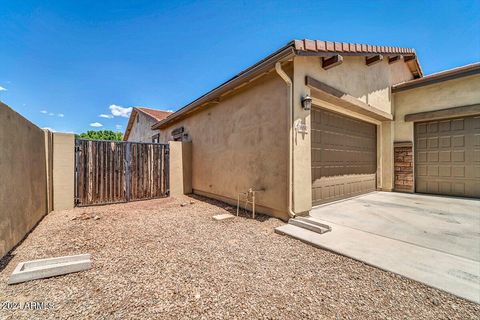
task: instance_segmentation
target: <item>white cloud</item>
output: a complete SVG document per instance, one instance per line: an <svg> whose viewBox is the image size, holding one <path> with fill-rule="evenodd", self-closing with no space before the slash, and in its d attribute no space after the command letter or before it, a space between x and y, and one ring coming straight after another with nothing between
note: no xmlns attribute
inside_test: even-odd
<svg viewBox="0 0 480 320"><path fill-rule="evenodd" d="M110 119L114 117L113 115L104 114L100 114L99 117L104 118Z"/></svg>
<svg viewBox="0 0 480 320"><path fill-rule="evenodd" d="M58 113L57 116L60 117L64 117L64 114L62 113Z"/></svg>
<svg viewBox="0 0 480 320"><path fill-rule="evenodd" d="M45 114L49 113L45 110L41 110L40 113Z"/></svg>
<svg viewBox="0 0 480 320"><path fill-rule="evenodd" d="M114 104L113 104L109 106L109 110L110 109L113 116L118 116L127 118L129 117L132 110L132 107L125 108Z"/></svg>
<svg viewBox="0 0 480 320"><path fill-rule="evenodd" d="M8 90L4 87L0 86L0 91L6 91Z"/></svg>
<svg viewBox="0 0 480 320"><path fill-rule="evenodd" d="M48 130L52 132L58 132L54 129L49 127L43 127L42 129Z"/></svg>
<svg viewBox="0 0 480 320"><path fill-rule="evenodd" d="M95 123L90 123L90 126L93 127L102 127L103 125L102 124L98 122L93 122Z"/></svg>
<svg viewBox="0 0 480 320"><path fill-rule="evenodd" d="M53 116L56 115L52 112L48 113L49 116Z"/></svg>
<svg viewBox="0 0 480 320"><path fill-rule="evenodd" d="M123 128L123 126L118 124L114 126L116 127L115 128L118 130L119 130Z"/></svg>

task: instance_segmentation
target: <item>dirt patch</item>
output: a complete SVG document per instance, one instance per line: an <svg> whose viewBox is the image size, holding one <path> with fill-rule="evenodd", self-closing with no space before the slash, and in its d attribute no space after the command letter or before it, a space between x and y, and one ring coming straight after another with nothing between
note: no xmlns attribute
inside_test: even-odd
<svg viewBox="0 0 480 320"><path fill-rule="evenodd" d="M477 319L480 312L480 306L418 283L274 233L274 227L281 225L282 221L264 216L254 220L244 216L225 221L214 221L211 216L235 210L222 203L201 198L181 197L60 211L49 214L13 253L14 257L0 274L0 302L24 303L33 301L44 303L43 310L0 310L0 319L40 318L157 318L176 319L199 318L214 319L237 318L296 319L318 318L375 319ZM28 260L91 252L93 268L89 271L9 286L5 284L17 263Z"/></svg>

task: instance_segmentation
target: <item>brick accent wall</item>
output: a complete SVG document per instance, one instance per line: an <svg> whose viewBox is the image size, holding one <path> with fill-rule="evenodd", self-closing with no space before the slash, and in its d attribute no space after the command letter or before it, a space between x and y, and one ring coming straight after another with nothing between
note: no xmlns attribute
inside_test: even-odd
<svg viewBox="0 0 480 320"><path fill-rule="evenodd" d="M395 191L408 192L413 192L414 190L413 160L413 148L412 143L408 142L404 142L400 143L394 143L394 187Z"/></svg>

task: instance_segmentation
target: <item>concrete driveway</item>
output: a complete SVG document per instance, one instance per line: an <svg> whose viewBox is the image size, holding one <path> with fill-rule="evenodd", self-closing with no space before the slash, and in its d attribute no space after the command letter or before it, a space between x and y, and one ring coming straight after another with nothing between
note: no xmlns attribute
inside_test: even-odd
<svg viewBox="0 0 480 320"><path fill-rule="evenodd" d="M309 215L313 217L344 226L417 245L473 260L480 261L480 200L426 195L385 192L374 192L362 196L314 208Z"/></svg>
<svg viewBox="0 0 480 320"><path fill-rule="evenodd" d="M332 226L331 232L320 234L289 224L276 228L278 233L289 235L318 247L330 250L388 271L393 272L480 304L480 200L413 194L407 194L388 192L374 192L365 195L316 207L310 213L309 219Z"/></svg>

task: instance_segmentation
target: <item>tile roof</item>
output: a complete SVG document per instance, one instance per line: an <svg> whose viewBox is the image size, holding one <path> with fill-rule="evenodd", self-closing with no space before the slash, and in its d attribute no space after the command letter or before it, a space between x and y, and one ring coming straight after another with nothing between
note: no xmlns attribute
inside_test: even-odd
<svg viewBox="0 0 480 320"><path fill-rule="evenodd" d="M377 54L417 54L413 48L408 48L385 46L340 42L336 42L317 40L311 40L305 39L303 40L294 40L293 42L296 50L302 51L319 52L346 53L354 53L360 54L364 53Z"/></svg>
<svg viewBox="0 0 480 320"><path fill-rule="evenodd" d="M126 129L123 138L124 141L127 141L130 133L133 126L135 117L137 112L141 112L143 114L156 121L157 122L162 120L166 118L171 114L173 113L173 112L148 108L142 107L133 107L132 111L130 115Z"/></svg>
<svg viewBox="0 0 480 320"><path fill-rule="evenodd" d="M153 118L157 121L163 120L165 118L169 115L173 113L174 112L169 111L159 110L142 107L135 107L136 110L141 112L152 118Z"/></svg>

